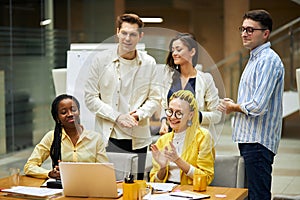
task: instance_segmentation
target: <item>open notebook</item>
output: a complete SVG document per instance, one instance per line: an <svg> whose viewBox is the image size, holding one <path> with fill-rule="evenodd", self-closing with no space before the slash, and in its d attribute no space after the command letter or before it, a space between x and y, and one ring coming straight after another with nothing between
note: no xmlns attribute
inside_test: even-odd
<svg viewBox="0 0 300 200"><path fill-rule="evenodd" d="M74 162L60 162L59 165L64 196L92 197L119 198L122 194L122 190L117 188L117 184L116 180L114 167L113 163L96 163Z"/></svg>

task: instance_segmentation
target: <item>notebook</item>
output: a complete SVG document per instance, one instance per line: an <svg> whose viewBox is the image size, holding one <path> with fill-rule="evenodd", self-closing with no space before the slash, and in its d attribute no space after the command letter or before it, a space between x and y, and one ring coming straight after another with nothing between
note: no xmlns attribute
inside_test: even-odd
<svg viewBox="0 0 300 200"><path fill-rule="evenodd" d="M60 162L59 164L61 180L63 188L63 192L65 196L91 197L114 198L119 198L122 194L122 189L118 189L116 180L114 167L113 163L95 163L73 162Z"/></svg>

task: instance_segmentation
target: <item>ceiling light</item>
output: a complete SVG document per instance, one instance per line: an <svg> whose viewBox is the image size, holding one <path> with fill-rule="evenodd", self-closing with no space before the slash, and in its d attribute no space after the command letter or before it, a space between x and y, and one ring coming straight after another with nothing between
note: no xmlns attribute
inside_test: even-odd
<svg viewBox="0 0 300 200"><path fill-rule="evenodd" d="M45 26L50 24L52 21L51 19L47 19L40 22L41 27L42 26Z"/></svg>
<svg viewBox="0 0 300 200"><path fill-rule="evenodd" d="M163 19L159 17L142 17L141 20L145 23L162 23L163 21Z"/></svg>

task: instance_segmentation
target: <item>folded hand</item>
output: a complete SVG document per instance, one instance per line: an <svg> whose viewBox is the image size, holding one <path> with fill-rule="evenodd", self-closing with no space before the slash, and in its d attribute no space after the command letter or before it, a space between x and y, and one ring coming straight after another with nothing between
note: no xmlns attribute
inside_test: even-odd
<svg viewBox="0 0 300 200"><path fill-rule="evenodd" d="M135 126L138 126L138 122L135 118L135 117L129 114L123 114L119 115L119 116L116 121L118 125L120 125L122 127L131 128Z"/></svg>

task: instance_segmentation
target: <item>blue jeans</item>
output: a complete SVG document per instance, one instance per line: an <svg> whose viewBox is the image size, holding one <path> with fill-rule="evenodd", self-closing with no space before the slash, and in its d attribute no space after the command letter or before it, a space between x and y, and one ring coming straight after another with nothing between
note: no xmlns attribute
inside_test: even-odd
<svg viewBox="0 0 300 200"><path fill-rule="evenodd" d="M272 166L274 159L275 154L262 145L258 143L239 143L238 145L240 152L241 156L243 156L245 163L245 168L247 180L248 190L248 200L271 200L271 194L272 172Z"/></svg>

